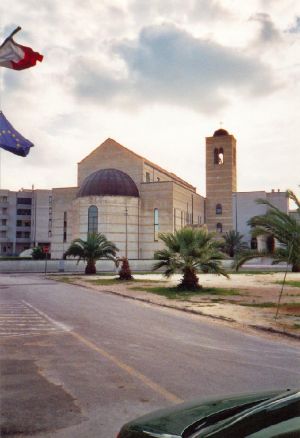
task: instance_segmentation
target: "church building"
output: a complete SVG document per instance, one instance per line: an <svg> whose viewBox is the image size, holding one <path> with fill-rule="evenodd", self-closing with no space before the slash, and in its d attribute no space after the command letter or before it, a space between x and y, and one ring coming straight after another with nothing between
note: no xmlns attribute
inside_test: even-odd
<svg viewBox="0 0 300 438"><path fill-rule="evenodd" d="M251 237L251 231L247 223L250 217L267 212L267 207L256 202L258 198L266 199L277 206L282 212L289 213L288 199L285 192L273 189L270 193L263 191L237 192L237 156L236 139L224 129L217 129L212 136L206 138L206 197L200 195L191 184L156 164L121 145L112 139L108 139L78 163L78 182L76 187L56 188L47 191L33 190L14 192L0 189L0 255L17 255L24 249L38 245L50 247L52 258L60 259L74 238L86 239L88 233L97 232L102 233L119 247L119 255L134 259L152 259L155 251L164 247L159 238L159 233L173 232L187 226L198 227L205 226L220 237L232 229L244 235L244 240L253 248L274 248L275 243L273 237L256 239Z"/></svg>
<svg viewBox="0 0 300 438"><path fill-rule="evenodd" d="M152 259L155 251L163 247L159 239L159 232L172 232L185 226L202 226L205 221L205 199L196 192L196 188L184 180L119 144L112 139L108 139L78 163L78 187L52 189L52 221L51 254L52 258L60 258L73 240L78 237L86 239L87 233L96 232L104 233L107 238L115 243L119 249L120 256L125 256L131 259Z"/></svg>

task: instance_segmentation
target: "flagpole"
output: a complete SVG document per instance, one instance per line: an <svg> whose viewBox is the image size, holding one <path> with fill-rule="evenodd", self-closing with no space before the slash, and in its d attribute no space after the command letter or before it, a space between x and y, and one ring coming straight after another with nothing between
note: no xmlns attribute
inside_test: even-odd
<svg viewBox="0 0 300 438"><path fill-rule="evenodd" d="M13 39L12 38L15 34L21 30L21 28L19 25L4 41L0 46L0 49L9 39Z"/></svg>

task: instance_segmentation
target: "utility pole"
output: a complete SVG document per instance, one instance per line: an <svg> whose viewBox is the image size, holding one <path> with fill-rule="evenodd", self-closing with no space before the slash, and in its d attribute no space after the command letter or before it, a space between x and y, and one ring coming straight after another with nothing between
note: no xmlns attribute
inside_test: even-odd
<svg viewBox="0 0 300 438"><path fill-rule="evenodd" d="M126 260L128 257L128 209L126 205L125 212L125 254Z"/></svg>

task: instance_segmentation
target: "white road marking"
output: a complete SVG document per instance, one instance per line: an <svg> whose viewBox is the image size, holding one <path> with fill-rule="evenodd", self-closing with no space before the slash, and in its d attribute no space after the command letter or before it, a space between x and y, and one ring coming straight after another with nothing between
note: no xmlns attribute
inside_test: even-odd
<svg viewBox="0 0 300 438"><path fill-rule="evenodd" d="M72 330L65 325L53 319L26 301L22 300L23 301L4 302L0 303L0 338L8 337L38 335L53 334Z"/></svg>

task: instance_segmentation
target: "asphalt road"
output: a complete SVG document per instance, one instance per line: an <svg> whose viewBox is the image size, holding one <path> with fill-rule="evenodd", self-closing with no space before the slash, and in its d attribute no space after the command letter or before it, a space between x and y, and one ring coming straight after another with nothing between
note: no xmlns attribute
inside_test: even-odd
<svg viewBox="0 0 300 438"><path fill-rule="evenodd" d="M24 436L72 438L83 437L115 437L122 423L152 410L197 397L220 396L230 393L239 393L300 386L300 349L296 342L244 332L202 317L149 305L109 294L100 293L81 287L54 282L37 275L0 275L0 332L1 366L1 436Z"/></svg>

